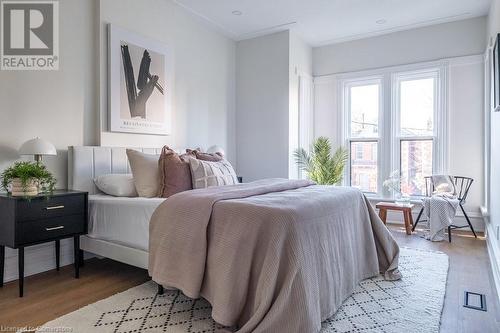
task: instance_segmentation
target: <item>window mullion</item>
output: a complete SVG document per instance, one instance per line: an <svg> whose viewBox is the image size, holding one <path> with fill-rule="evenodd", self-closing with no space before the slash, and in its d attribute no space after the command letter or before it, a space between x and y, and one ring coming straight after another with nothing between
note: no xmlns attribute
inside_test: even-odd
<svg viewBox="0 0 500 333"><path fill-rule="evenodd" d="M381 111L383 122L383 127L381 135L381 162L379 174L380 188L379 192L382 197L387 197L391 194L383 187L384 180L388 178L393 167L393 146L394 144L392 138L394 138L393 131L394 133L394 108L392 75L388 73L384 75L384 82L383 107Z"/></svg>

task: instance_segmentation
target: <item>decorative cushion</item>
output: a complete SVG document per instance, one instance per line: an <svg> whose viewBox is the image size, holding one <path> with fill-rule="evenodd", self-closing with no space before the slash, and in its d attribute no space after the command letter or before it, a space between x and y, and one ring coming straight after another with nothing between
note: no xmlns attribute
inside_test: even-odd
<svg viewBox="0 0 500 333"><path fill-rule="evenodd" d="M147 154L130 149L127 149L126 152L128 157L134 180L136 190L140 197L154 197L158 195L159 180L158 155Z"/></svg>
<svg viewBox="0 0 500 333"><path fill-rule="evenodd" d="M97 177L94 182L99 189L106 194L119 197L137 197L137 192L135 187L133 175L131 174L106 174Z"/></svg>
<svg viewBox="0 0 500 333"><path fill-rule="evenodd" d="M186 149L186 153L195 155L196 159L207 161L211 161L216 162L220 161L224 158L222 154L218 153L208 153L202 152L199 148L194 150L188 149Z"/></svg>
<svg viewBox="0 0 500 333"><path fill-rule="evenodd" d="M220 186L237 184L238 180L235 172L231 164L226 160L222 160L218 162L205 161L197 159L191 159L189 160L193 184L193 188L196 189L205 188L215 186Z"/></svg>
<svg viewBox="0 0 500 333"><path fill-rule="evenodd" d="M189 159L195 158L195 154L192 152L188 152L185 154L180 155L178 154L167 146L164 146L159 160L160 180L158 196L166 198L177 193L192 189L192 182L191 173L189 165Z"/></svg>

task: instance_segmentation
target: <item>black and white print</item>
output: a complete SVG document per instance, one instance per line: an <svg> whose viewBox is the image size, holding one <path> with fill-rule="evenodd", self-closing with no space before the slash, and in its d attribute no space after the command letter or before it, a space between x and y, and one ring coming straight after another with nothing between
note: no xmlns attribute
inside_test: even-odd
<svg viewBox="0 0 500 333"><path fill-rule="evenodd" d="M171 88L170 84L171 80L169 68L172 61L168 47L157 41L146 38L110 25L109 30L109 64L110 68L109 85L110 115L109 113L110 131L120 132L167 135L169 127L169 116Z"/></svg>

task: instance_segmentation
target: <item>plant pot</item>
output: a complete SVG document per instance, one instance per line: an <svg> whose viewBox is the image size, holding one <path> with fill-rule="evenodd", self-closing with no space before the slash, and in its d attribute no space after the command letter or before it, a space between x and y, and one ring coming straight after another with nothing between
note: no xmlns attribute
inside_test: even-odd
<svg viewBox="0 0 500 333"><path fill-rule="evenodd" d="M33 179L29 180L26 185L26 187L24 190L21 180L22 179L16 178L12 180L11 185L11 195L14 196L34 196L38 195L38 183Z"/></svg>

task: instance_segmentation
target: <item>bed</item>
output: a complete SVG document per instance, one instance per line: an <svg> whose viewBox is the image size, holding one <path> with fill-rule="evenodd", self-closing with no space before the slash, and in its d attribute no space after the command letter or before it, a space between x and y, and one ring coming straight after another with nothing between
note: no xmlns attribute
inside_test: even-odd
<svg viewBox="0 0 500 333"><path fill-rule="evenodd" d="M319 186L307 181L275 179L182 192L167 199L113 198L99 194L93 182L94 177L104 174L130 172L124 148L88 147L69 147L69 188L89 191L91 224L90 233L81 239L82 249L91 253L147 269L153 280L163 287L180 289L184 294L192 298L205 297L212 305L212 317L219 323L228 327L237 327L238 332L285 332L289 333L318 332L322 321L332 316L361 280L382 273L387 280L399 279L398 265L399 247L363 194L358 189L329 186Z"/></svg>
<svg viewBox="0 0 500 333"><path fill-rule="evenodd" d="M150 222L149 273L153 280L163 286L179 289L190 298L204 297L212 306L212 316L218 323L228 327L237 327L237 333L260 332L312 333L320 331L321 322L331 317L362 280L382 273L386 280L400 279L398 268L399 247L362 192L351 187L322 186L303 180L265 179L249 183L216 187L183 192L170 197L155 210Z"/></svg>
<svg viewBox="0 0 500 333"><path fill-rule="evenodd" d="M89 192L89 233L81 238L81 249L95 255L108 258L142 268L147 269L148 261L149 220L156 207L163 202L163 198L131 198L115 197L102 194L95 185L94 180L97 176L114 173L122 174L131 173L125 148L119 147L72 146L68 148L68 188ZM158 148L131 148L145 153L159 155L162 150Z"/></svg>
<svg viewBox="0 0 500 333"><path fill-rule="evenodd" d="M89 195L89 231L87 237L94 239L106 241L139 250L148 251L149 239L149 224L151 216L155 210L165 199L161 198L122 197L118 197L102 194Z"/></svg>

